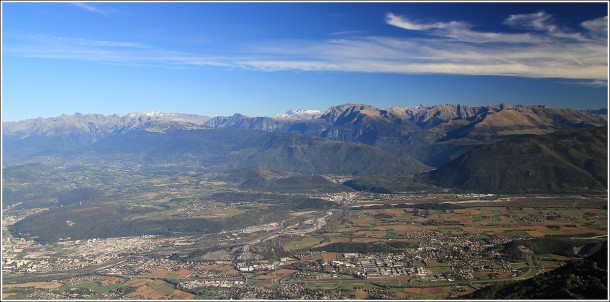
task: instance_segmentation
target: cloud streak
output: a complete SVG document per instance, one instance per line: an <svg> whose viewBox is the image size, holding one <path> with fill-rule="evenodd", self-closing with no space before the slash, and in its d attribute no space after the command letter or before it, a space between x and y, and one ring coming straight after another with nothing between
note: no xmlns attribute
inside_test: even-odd
<svg viewBox="0 0 610 302"><path fill-rule="evenodd" d="M386 23L403 29L421 31L421 30L440 29L448 30L460 28L467 27L467 24L460 22L453 21L445 23L446 22L428 23L429 24L421 23L417 23L389 12L386 16Z"/></svg>
<svg viewBox="0 0 610 302"><path fill-rule="evenodd" d="M607 82L608 57L607 36L607 17L584 21L580 24L579 31L572 31L553 25L551 16L543 12L508 16L503 24L521 32L485 32L474 30L472 26L462 21L421 23L388 12L385 19L388 25L419 33L417 38L374 36L337 38L318 41L274 41L252 45L246 50L241 49L234 55L214 56L205 54L163 49L136 42L95 40L45 35L8 35L4 46L7 53L18 56L55 59L98 61L115 64L146 65L173 67L204 66L217 66L269 72L282 71L351 72L376 73L482 75L575 79L597 86Z"/></svg>
<svg viewBox="0 0 610 302"><path fill-rule="evenodd" d="M108 15L108 11L100 9L85 3L79 2L70 2L70 4L79 8L86 11L91 12L105 16Z"/></svg>

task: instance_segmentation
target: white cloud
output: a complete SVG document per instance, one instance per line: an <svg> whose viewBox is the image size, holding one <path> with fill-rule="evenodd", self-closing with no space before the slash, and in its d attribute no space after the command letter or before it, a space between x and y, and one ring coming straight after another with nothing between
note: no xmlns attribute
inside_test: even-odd
<svg viewBox="0 0 610 302"><path fill-rule="evenodd" d="M104 10L94 7L89 4L87 4L80 2L70 2L70 4L75 6L81 9L91 12L106 16L108 13L108 11Z"/></svg>
<svg viewBox="0 0 610 302"><path fill-rule="evenodd" d="M413 30L417 31L435 29L448 29L463 28L468 26L464 23L452 21L447 23L441 22L424 24L422 23L416 23L405 18L401 16L396 15L392 13L388 13L386 16L386 23L397 27L409 30Z"/></svg>
<svg viewBox="0 0 610 302"><path fill-rule="evenodd" d="M331 33L330 35L335 36L343 36L347 35L360 34L366 31L362 30L350 30L348 31L340 31Z"/></svg>
<svg viewBox="0 0 610 302"><path fill-rule="evenodd" d="M483 47L477 44L421 39L413 40L379 37L370 37L362 39L349 39L335 40L307 45L276 45L277 56L270 56L277 59L243 60L239 62L240 66L266 71L292 70L315 71L376 72L414 74L422 73L517 76L538 78L543 77L551 77L571 79L606 79L607 61L604 57L605 48L593 46L574 46L562 51L557 51L556 46L550 44L524 48L518 45L511 47L502 44ZM577 61L566 53L577 53L584 55ZM288 52L287 58L278 59Z"/></svg>
<svg viewBox="0 0 610 302"><path fill-rule="evenodd" d="M548 31L555 27L555 26L550 23L551 16L541 11L541 12L529 14L520 14L510 15L504 22L504 24L512 26L516 28L527 29L531 29L543 31Z"/></svg>
<svg viewBox="0 0 610 302"><path fill-rule="evenodd" d="M551 37L556 38L562 38L578 40L586 40L581 33L575 32L571 32L552 23L552 16L542 11L541 12L529 14L520 14L510 15L504 22L504 24L520 29L540 31L545 32Z"/></svg>
<svg viewBox="0 0 610 302"><path fill-rule="evenodd" d="M60 36L38 34L32 35L25 37L28 39L37 40L43 43L54 44L61 44L73 46L96 47L114 47L123 48L145 48L150 46L140 43L120 41L94 40L91 39L75 38Z"/></svg>
<svg viewBox="0 0 610 302"><path fill-rule="evenodd" d="M347 37L318 41L294 40L272 41L251 45L249 50L240 49L239 55L210 56L203 53L195 53L163 49L131 41L94 40L46 35L5 35L4 48L8 54L27 57L96 61L113 64L132 64L174 67L203 66L217 66L264 71L280 71L284 70L305 71L359 72L378 73L486 75L575 79L598 85L607 83L608 55L607 39L600 36L608 17L586 21L581 24L582 32L571 32L552 26L550 16L543 13L526 15L513 15L507 18L506 25L531 28L525 32L510 33L502 32L483 32L474 30L464 22L445 22L422 24L388 13L386 20L388 24L406 29L419 31L418 38L372 36L364 37Z"/></svg>
<svg viewBox="0 0 610 302"><path fill-rule="evenodd" d="M419 47L427 47L426 52L435 57L437 61L444 61L447 65L432 65L425 66L426 62L419 61L415 66L421 67L420 72L459 73L454 67L464 63L462 74L489 74L534 77L581 78L598 80L607 79L608 58L607 35L607 17L586 21L581 24L589 33L589 39L581 32L571 31L553 24L551 15L544 12L539 13L510 15L502 24L525 31L518 33L488 32L475 31L468 23L458 22L417 23L406 18L389 13L385 16L387 24L410 30L422 31L432 37L416 39L418 45L404 46L412 52ZM491 57L512 65L508 66L489 65L487 62ZM443 51L450 48L453 52ZM455 55L458 51L463 55Z"/></svg>
<svg viewBox="0 0 610 302"><path fill-rule="evenodd" d="M606 17L601 17L596 19L585 21L581 23L581 26L585 28L592 37L598 39L607 39L608 33L608 16L604 16Z"/></svg>

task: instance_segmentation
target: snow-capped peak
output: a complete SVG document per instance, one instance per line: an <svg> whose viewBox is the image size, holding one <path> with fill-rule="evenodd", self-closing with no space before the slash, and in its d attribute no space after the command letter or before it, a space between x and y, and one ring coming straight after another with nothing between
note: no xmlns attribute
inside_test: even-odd
<svg viewBox="0 0 610 302"><path fill-rule="evenodd" d="M320 110L310 109L290 109L285 113L276 115L276 118L287 119L295 120L314 119L320 117L323 113L324 112Z"/></svg>

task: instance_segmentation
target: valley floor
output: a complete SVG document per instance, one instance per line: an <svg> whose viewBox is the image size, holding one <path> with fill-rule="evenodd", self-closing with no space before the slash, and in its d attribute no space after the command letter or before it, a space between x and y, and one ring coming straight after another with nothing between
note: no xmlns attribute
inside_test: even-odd
<svg viewBox="0 0 610 302"><path fill-rule="evenodd" d="M352 192L319 195L336 205L323 210L294 210L279 219L242 228L206 234L179 236L144 235L112 238L66 239L53 243L40 243L35 240L15 237L7 230L10 225L43 210L7 208L3 210L2 236L3 299L237 299L444 299L458 297L495 282L522 280L564 265L568 261L592 253L607 237L607 200L605 196L514 196L438 194L370 194ZM234 215L243 207L208 208L219 217ZM264 200L249 205L265 206Z"/></svg>

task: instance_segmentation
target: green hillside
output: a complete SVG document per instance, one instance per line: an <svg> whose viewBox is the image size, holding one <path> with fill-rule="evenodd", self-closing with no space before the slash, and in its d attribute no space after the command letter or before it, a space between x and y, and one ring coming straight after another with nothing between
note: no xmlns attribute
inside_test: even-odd
<svg viewBox="0 0 610 302"><path fill-rule="evenodd" d="M506 283L496 284L483 288L468 295L460 297L460 299L572 299L595 299L608 300L608 276L607 267L608 263L607 254L607 241L603 248L592 255L584 259L572 261L561 267L530 279L514 283Z"/></svg>
<svg viewBox="0 0 610 302"><path fill-rule="evenodd" d="M432 171L428 174L429 179L441 186L455 187L471 191L499 193L573 192L597 190L605 190L607 179L607 130L604 126L599 128L565 129L548 135L534 136L508 140L480 147L465 154L436 170Z"/></svg>

